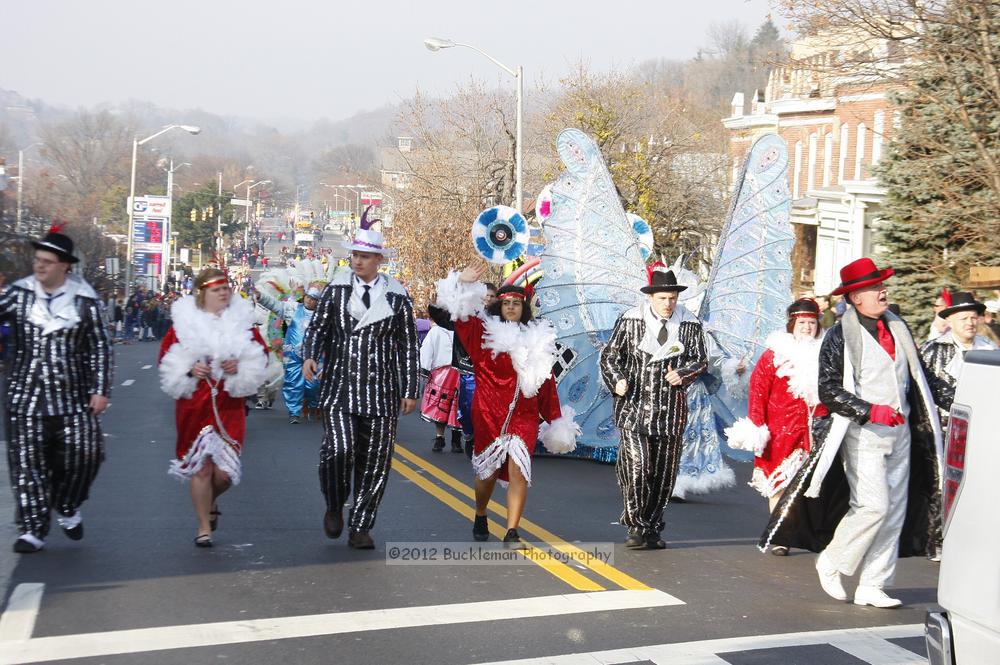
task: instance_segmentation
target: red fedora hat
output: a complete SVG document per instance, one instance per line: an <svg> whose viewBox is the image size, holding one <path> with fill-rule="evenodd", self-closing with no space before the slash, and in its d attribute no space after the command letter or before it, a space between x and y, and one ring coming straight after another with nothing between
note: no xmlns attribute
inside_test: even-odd
<svg viewBox="0 0 1000 665"><path fill-rule="evenodd" d="M845 265L840 271L841 284L830 295L842 295L883 281L894 274L893 268L878 269L870 258L864 257Z"/></svg>

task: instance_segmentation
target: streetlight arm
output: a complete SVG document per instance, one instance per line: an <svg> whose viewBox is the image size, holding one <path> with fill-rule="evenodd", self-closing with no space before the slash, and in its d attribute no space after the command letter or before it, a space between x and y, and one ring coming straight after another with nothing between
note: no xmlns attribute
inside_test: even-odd
<svg viewBox="0 0 1000 665"><path fill-rule="evenodd" d="M192 134L197 134L201 131L199 127L184 125L173 124L165 127L159 131L141 140L137 141L137 145L142 145L163 134L173 129L180 128Z"/></svg>
<svg viewBox="0 0 1000 665"><path fill-rule="evenodd" d="M484 51L472 45L458 42L454 42L454 46L460 46L468 48L475 51L491 61L496 65L507 72L511 76L516 78L517 74L516 70L502 63L495 58Z"/></svg>

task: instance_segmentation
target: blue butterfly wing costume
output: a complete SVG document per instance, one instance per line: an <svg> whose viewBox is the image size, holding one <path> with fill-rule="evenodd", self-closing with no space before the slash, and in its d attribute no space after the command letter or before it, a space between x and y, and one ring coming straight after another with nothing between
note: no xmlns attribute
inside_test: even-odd
<svg viewBox="0 0 1000 665"><path fill-rule="evenodd" d="M582 432L574 456L609 462L616 460L619 435L613 420L611 395L601 380L597 367L600 353L610 336L621 313L642 301L640 287L645 285L645 261L640 241L622 206L613 182L597 145L581 131L569 128L558 135L557 149L566 169L552 186L552 211L544 226L546 246L541 256L544 277L536 287L542 315L552 321L557 330L560 354L555 369L560 402L575 407Z"/></svg>
<svg viewBox="0 0 1000 665"><path fill-rule="evenodd" d="M567 128L557 138L557 150L567 169L552 186L552 213L544 225L546 245L541 258L545 276L536 288L542 315L552 321L557 330L560 353L555 369L560 402L574 406L582 434L572 455L609 463L616 460L619 434L613 420L611 395L600 379L597 360L620 314L644 300L639 288L646 284L644 248L632 221L627 216L597 145L581 131ZM746 358L748 373L762 352L767 335L785 325L785 309L790 299L790 252L795 239L789 221L791 199L787 184L787 150L783 140L771 133L758 138L747 155L716 251L714 264L699 312L708 342L720 357ZM712 395L713 415L727 425L734 405ZM712 454L721 460L718 449Z"/></svg>
<svg viewBox="0 0 1000 665"><path fill-rule="evenodd" d="M735 485L735 475L723 459L723 455L737 461L752 462L754 454L731 449L727 444L723 430L746 413L748 376L764 350L767 335L785 327L785 310L791 299L790 287L791 271L790 256L795 237L790 224L791 199L787 184L787 151L784 141L776 135L769 134L761 137L753 144L745 159L715 253L715 258L699 312L711 361L710 371L688 389L689 415L684 435L684 446L674 493L682 497L690 493L705 493ZM732 370L740 359L745 361L746 369L741 378Z"/></svg>

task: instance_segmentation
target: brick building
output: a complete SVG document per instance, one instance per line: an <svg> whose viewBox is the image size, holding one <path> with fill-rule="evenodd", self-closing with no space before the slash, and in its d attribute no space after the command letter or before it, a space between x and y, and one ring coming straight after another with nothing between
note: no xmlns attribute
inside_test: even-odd
<svg viewBox="0 0 1000 665"><path fill-rule="evenodd" d="M838 77L830 73L836 63L858 51L857 43L838 47L825 40L813 38L791 44L792 67L774 68L764 91L758 91L748 107L741 92L733 96L732 115L722 121L729 131L733 178L737 176L747 150L761 133L775 132L785 139L789 152L789 187L793 197L792 220L797 242L793 254L793 290L796 296L805 293L826 294L839 284L839 268L850 261L873 252L872 230L877 224L885 192L870 172L882 155L884 144L891 138L895 115L886 95L890 87L882 80L871 77ZM895 65L881 43L868 51L884 62L885 68Z"/></svg>

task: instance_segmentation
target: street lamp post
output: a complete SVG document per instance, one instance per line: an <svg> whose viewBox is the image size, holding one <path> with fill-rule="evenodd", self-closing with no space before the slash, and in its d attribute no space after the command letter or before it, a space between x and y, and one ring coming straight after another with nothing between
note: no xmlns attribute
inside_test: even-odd
<svg viewBox="0 0 1000 665"><path fill-rule="evenodd" d="M137 154L138 146L142 145L173 129L181 129L193 135L200 133L200 128L196 126L173 124L166 126L159 131L141 140L134 139L133 144L131 168L130 191L128 203L127 247L125 297L128 298L132 289L133 267L134 206Z"/></svg>
<svg viewBox="0 0 1000 665"><path fill-rule="evenodd" d="M433 52L458 46L469 48L477 52L491 61L516 79L516 121L515 166L515 198L514 207L518 212L522 212L523 190L523 139L523 69L520 65L515 69L507 66L475 46L434 37L423 40L426 48Z"/></svg>
<svg viewBox="0 0 1000 665"><path fill-rule="evenodd" d="M24 152L34 147L45 145L40 142L35 142L18 151L18 175L17 198L17 203L15 232L20 234L23 230L22 225L22 220L23 212L22 203L24 176Z"/></svg>
<svg viewBox="0 0 1000 665"><path fill-rule="evenodd" d="M170 212L168 219L168 228L164 229L163 242L169 254L170 237L176 235L173 231L173 210L172 206L173 190L173 173L184 166L191 166L190 163L184 162L175 166L171 157L167 171L167 186L168 208ZM164 260L161 264L161 290L165 287L169 270L169 264Z"/></svg>
<svg viewBox="0 0 1000 665"><path fill-rule="evenodd" d="M244 240L244 249L249 252L249 230L250 208L249 201L250 203L251 190L257 186L271 183L271 180L261 180L247 186L247 192L246 197L248 204L246 208Z"/></svg>

